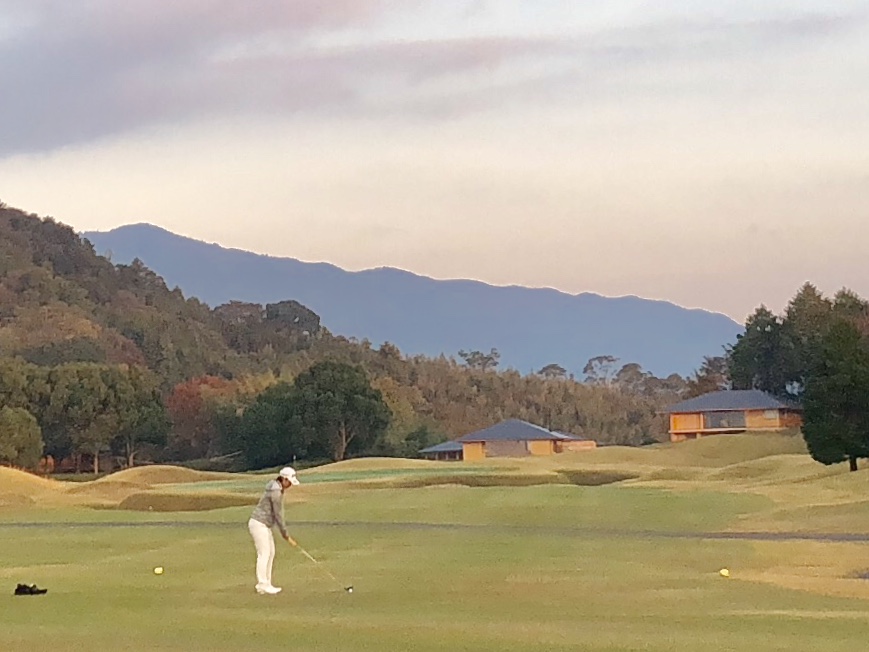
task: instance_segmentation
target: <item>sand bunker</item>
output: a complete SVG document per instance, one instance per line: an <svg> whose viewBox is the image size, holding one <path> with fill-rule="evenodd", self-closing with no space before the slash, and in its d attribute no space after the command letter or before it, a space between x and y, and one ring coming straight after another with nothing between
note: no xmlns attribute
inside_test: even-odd
<svg viewBox="0 0 869 652"><path fill-rule="evenodd" d="M642 476L642 481L674 481L681 482L698 481L704 479L708 473L706 470L693 467L677 467L673 468L663 468L652 471Z"/></svg>
<svg viewBox="0 0 869 652"><path fill-rule="evenodd" d="M359 471L415 469L432 469L443 468L451 463L424 460L397 458L386 458L373 457L341 461L305 470L304 474L308 474Z"/></svg>
<svg viewBox="0 0 869 652"><path fill-rule="evenodd" d="M462 485L468 487L524 487L567 483L566 479L558 474L469 474L467 475L445 475L407 476L384 481L379 485L385 488L420 488L443 484L456 485Z"/></svg>
<svg viewBox="0 0 869 652"><path fill-rule="evenodd" d="M181 494L146 492L140 492L128 496L121 501L117 508L126 510L141 511L170 512L204 511L241 506L252 506L255 502L248 497L240 496L236 494L212 493L190 494Z"/></svg>

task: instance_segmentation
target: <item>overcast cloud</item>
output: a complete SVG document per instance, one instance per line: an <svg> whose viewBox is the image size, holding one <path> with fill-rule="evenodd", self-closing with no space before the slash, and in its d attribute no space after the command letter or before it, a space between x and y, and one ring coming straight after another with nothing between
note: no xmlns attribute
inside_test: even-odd
<svg viewBox="0 0 869 652"><path fill-rule="evenodd" d="M466 276L490 282L553 286L565 290L650 296L726 312L740 319L761 301L779 308L804 280L815 280L830 292L843 284L869 295L856 243L869 234L869 89L869 1L684 2L529 0L426 1L346 0L183 0L173 4L132 0L0 0L0 199L25 209L53 215L80 228L107 228L131 221L151 221L192 236L273 254L328 261L351 268L392 265L440 277ZM485 256L456 243L482 237L493 245ZM248 209L258 217L239 226L237 214ZM773 242L777 264L761 259ZM157 187L160 211L149 210Z"/></svg>
<svg viewBox="0 0 869 652"><path fill-rule="evenodd" d="M606 86L625 86L625 92L638 95L707 92L724 95L736 81L741 87L766 84L766 68L809 48L820 48L865 29L867 15L858 7L794 10L778 13L737 11L727 16L676 14L628 16L626 23L585 27L575 17L569 26L547 23L545 9L525 35L475 35L398 39L377 30L393 21L424 21L431 7L422 2L389 3L372 0L268 0L256 3L240 0L192 0L157 5L143 0L1 2L8 27L0 44L0 87L6 90L0 127L0 152L44 150L157 124L194 121L201 117L288 114L376 117L381 113L428 118L494 107L506 99L532 102L580 92L590 102L589 91L601 92L607 100ZM752 78L710 80L702 75L717 65L757 66ZM348 45L328 44L328 35L371 29L369 38L348 39ZM476 15L487 12L486 3L477 3Z"/></svg>

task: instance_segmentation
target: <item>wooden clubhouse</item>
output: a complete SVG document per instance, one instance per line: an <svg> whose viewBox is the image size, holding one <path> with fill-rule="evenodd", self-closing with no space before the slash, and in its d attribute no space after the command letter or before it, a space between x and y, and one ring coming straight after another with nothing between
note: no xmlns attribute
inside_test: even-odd
<svg viewBox="0 0 869 652"><path fill-rule="evenodd" d="M511 419L472 433L451 441L421 450L420 454L427 459L476 461L487 458L498 457L546 456L568 451L592 450L598 446L595 441L569 434L551 431L545 428L517 419Z"/></svg>
<svg viewBox="0 0 869 652"><path fill-rule="evenodd" d="M728 390L713 392L681 402L669 408L669 434L672 443L709 435L759 431L774 432L792 428L799 428L802 424L802 408L794 402L779 399L761 390Z"/></svg>

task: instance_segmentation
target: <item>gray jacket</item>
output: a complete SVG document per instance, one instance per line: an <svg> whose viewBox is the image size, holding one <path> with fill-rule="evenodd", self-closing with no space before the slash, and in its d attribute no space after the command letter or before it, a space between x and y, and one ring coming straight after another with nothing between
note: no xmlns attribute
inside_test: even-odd
<svg viewBox="0 0 869 652"><path fill-rule="evenodd" d="M277 526L284 537L288 536L287 530L284 521L284 515L282 495L282 486L277 480L273 480L268 483L264 492L253 512L251 516L252 519L262 523L269 527Z"/></svg>

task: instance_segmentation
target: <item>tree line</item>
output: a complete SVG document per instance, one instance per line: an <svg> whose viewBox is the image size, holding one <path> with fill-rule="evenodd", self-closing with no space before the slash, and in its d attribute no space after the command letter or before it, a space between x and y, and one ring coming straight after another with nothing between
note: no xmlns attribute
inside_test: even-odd
<svg viewBox="0 0 869 652"><path fill-rule="evenodd" d="M720 354L706 357L692 376L658 378L635 363L604 354L587 361L582 378L574 378L555 360L530 375L501 368L498 349L459 351L457 357L404 355L395 345L333 335L314 312L294 300L265 305L234 301L214 309L172 288L140 261L116 266L65 225L0 206L0 462L31 466L41 455L99 466L101 458L131 466L139 459L182 462L241 453L248 467L271 463L280 455L325 459L364 454L412 456L423 447L514 417L609 444L638 445L664 439L667 428L661 411L678 400L717 389L754 387L803 401L806 411L806 437L819 460L863 457L864 409L860 403L866 330L866 301L845 290L827 300L811 285L803 287L780 317L761 306L749 319L739 340ZM325 379L353 389L361 407L378 396L386 407L364 432L336 422Z"/></svg>
<svg viewBox="0 0 869 652"><path fill-rule="evenodd" d="M0 353L6 380L0 380L0 406L17 411L4 416L22 434L0 459L18 464L23 441L42 442L42 453L78 466L96 461L131 464L138 460L187 462L245 452L246 464L260 464L252 443L256 438L244 414L265 410L258 397L287 399L281 413L298 414L301 388L294 388L299 378L319 363L334 362L360 369L393 415L377 437L348 437L344 451L310 440L310 432L293 434L295 455L331 457L342 454L415 455L420 448L513 417L609 443L636 444L657 440L666 430L658 412L682 390L674 379L656 379L631 363L606 382L568 377L556 362L529 376L499 368L499 351L460 351L457 357L406 356L390 342L379 344L333 335L310 309L292 300L263 305L236 301L212 308L165 285L165 281L140 261L115 265L64 224L0 205ZM84 397L73 388L88 388Z"/></svg>
<svg viewBox="0 0 869 652"><path fill-rule="evenodd" d="M310 354L315 360L294 360L299 368L230 378L202 375L180 382L167 392L161 391L159 376L142 366L74 362L47 368L18 359L0 359L0 462L32 468L42 456L73 461L75 471L87 466L98 473L102 457L130 467L141 457L158 461L186 461L242 453L245 468L261 468L292 459L335 460L358 455L416 456L421 448L509 418L520 418L561 431L586 435L602 442L634 445L656 441L666 429L658 412L665 399L660 395L638 393L637 385L596 385L536 374L524 376L514 371L478 370L445 357L403 356L394 345L385 344L378 349L336 338L324 341ZM670 401L679 393L667 393Z"/></svg>

